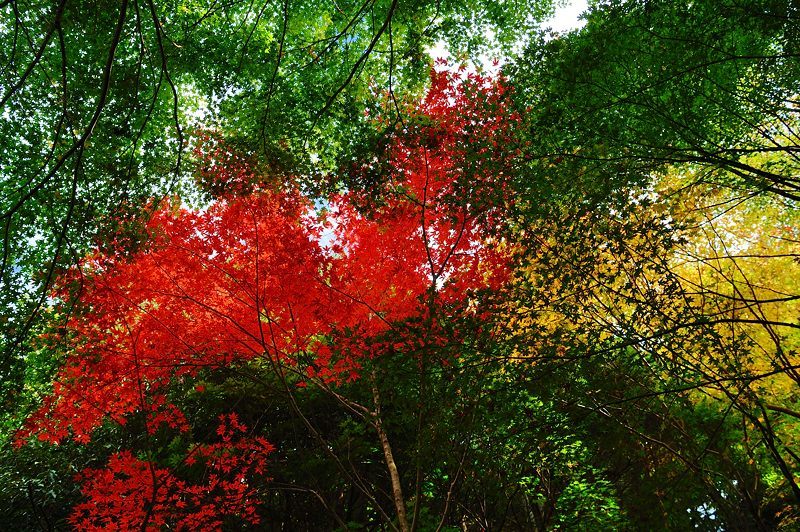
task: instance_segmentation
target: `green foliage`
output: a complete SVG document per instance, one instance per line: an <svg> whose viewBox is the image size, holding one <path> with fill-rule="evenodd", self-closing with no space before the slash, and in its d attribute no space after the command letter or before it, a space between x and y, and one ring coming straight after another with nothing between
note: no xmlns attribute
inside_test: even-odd
<svg viewBox="0 0 800 532"><path fill-rule="evenodd" d="M0 298L0 529L60 529L81 497L73 477L86 468L102 468L122 449L199 487L208 477L205 466L186 462L187 455L219 441L219 414L234 412L250 433L276 445L267 460L268 478L254 483L265 530L352 530L403 527L396 501L415 530L793 530L800 521L800 437L797 226L800 72L797 9L791 1L594 1L582 29L563 35L537 35L535 24L552 10L551 2L428 0L230 2L69 0L59 3L0 1L0 226L3 232ZM402 320L366 346L393 345L384 353L359 360L355 378L332 381L307 376L322 346L330 349L330 364L349 356L356 329L320 334L287 365L264 356L234 364L215 363L167 381L167 399L186 415L188 431L164 423L152 431L142 411L100 426L89 445L32 443L16 450L9 444L26 417L39 406L68 353L68 317L93 311L71 299L92 272L79 272L59 301L50 291L53 281L90 250L118 254L121 262L148 250L144 226L162 197L175 194L199 205L233 192L203 176L210 158L192 149L201 138L228 152L215 162L232 173L245 168L249 181L236 194L293 180L309 195L344 189L363 194L355 208L370 222L398 196L421 203L407 184L398 184L391 158L406 149L429 156L447 138L460 180L445 204L464 208L496 203L506 210L487 231L493 244L509 255L510 282L433 310L436 285L417 299L431 314ZM410 112L425 89L431 61L424 50L442 39L465 60L484 52L521 53L505 66L508 91L487 99L478 81L459 103L494 115L514 103L514 126L488 142L478 137L485 124L466 115L441 120ZM497 172L499 185L476 194L479 182ZM457 138L446 137L455 120L468 123ZM231 530L245 524L229 516Z"/></svg>
<svg viewBox="0 0 800 532"><path fill-rule="evenodd" d="M723 1L673 2L661 1L643 3L611 1L597 3L588 13L586 26L580 31L546 41L543 37L531 44L509 72L520 88L520 99L534 110L531 131L538 171L554 181L565 175L577 176L581 190L602 197L627 184L647 184L652 175L671 163L692 163L704 169L702 179L756 191L767 191L797 200L799 186L793 153L798 149L796 96L799 92L800 67L796 58L799 37L792 2L770 1L742 3ZM752 156L783 153L785 166L768 165ZM569 189L571 184L558 181L554 186Z"/></svg>

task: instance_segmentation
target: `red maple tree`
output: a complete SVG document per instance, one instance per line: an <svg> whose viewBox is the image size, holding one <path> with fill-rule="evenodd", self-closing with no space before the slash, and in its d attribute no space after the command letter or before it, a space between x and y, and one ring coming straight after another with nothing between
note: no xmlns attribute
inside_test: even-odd
<svg viewBox="0 0 800 532"><path fill-rule="evenodd" d="M69 437L84 443L105 419L125 425L132 414L144 415L146 431L152 436L161 428L190 434L191 425L179 408L168 400L169 385L194 379L199 372L259 359L294 371L301 386L313 383L326 386L358 378L362 360L398 351L421 334L437 342L439 315L475 311L478 292L499 288L508 276L508 256L496 232L510 200L507 180L514 168L513 129L519 118L507 109L504 83L446 71L432 74L432 88L390 141L386 162L390 172L382 183L365 192L348 192L329 198L325 214L315 211L310 201L293 188L252 184L252 175L239 157L234 168L219 163L231 153L217 146L207 154L201 179L225 181L214 188L238 192L220 196L205 211L193 212L164 201L147 223L148 248L132 255L99 252L85 259L62 280L63 292L80 285L81 312L72 315L67 326L69 354L50 395L17 436L20 443L33 436L55 444ZM191 485L179 479L178 472L125 450L112 456L104 470L89 470L83 475L85 502L76 507L71 522L82 529L159 527L168 523L184 529L210 529L218 525L220 516L235 515L249 523L257 523L251 481L264 473L264 457L272 448L265 440L251 436L232 414L223 418L217 443L192 448L183 466L202 460L212 473L204 484ZM397 325L412 319L424 324L425 331L403 329ZM236 185L239 179L248 179L247 187Z"/></svg>

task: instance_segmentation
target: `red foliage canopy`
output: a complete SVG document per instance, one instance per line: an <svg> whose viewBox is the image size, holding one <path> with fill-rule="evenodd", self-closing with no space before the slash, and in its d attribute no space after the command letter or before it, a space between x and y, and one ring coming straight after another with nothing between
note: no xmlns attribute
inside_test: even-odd
<svg viewBox="0 0 800 532"><path fill-rule="evenodd" d="M432 74L433 86L402 131L393 138L388 155L389 177L379 190L380 204L369 203L366 194L345 193L329 200L326 214L317 213L297 190L256 188L250 194L218 198L206 211L192 212L164 203L148 222L149 248L130 257L105 254L89 257L63 280L65 288L80 282L82 310L68 322L70 352L52 393L17 438L21 442L33 435L55 444L68 437L85 442L106 417L122 424L135 412L147 413L147 430L152 433L164 424L180 432L190 428L181 411L166 399L170 383L195 377L200 370L260 359L286 365L312 381L332 383L358 378L359 360L380 355L382 343L367 340L385 336L404 320L424 317L432 328L435 313L466 311L478 290L496 288L506 279L506 255L489 230L500 221L508 200L506 178L514 163L511 132L518 118L506 110L503 84L475 77L462 84L458 75L447 72ZM72 522L90 528L120 511L119 500L124 495L154 523L195 519L200 487L186 487L169 471L124 452L113 456L104 472L93 471L83 490L92 502L77 507ZM269 449L269 444L244 437L235 444L224 436L220 445L252 458L232 464L260 474L264 465L255 448ZM247 483L234 474L228 484L201 488L222 490L226 497L249 497L232 486ZM221 180L249 174L239 168L234 172L216 172ZM237 514L254 520L245 504ZM176 517L168 508L190 508ZM220 449L201 456L228 456ZM201 527L205 522L199 516L190 528Z"/></svg>

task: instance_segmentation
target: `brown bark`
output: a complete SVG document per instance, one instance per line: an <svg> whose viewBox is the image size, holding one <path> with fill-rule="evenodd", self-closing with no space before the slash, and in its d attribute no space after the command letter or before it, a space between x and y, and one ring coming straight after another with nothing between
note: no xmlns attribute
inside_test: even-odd
<svg viewBox="0 0 800 532"><path fill-rule="evenodd" d="M373 378L373 384L372 389L375 406L375 410L373 414L373 425L378 435L384 455L391 482L392 490L392 497L397 513L399 527L402 532L409 532L410 528L408 522L406 512L405 501L402 491L402 487L398 470L392 451L388 436L383 428L380 416L380 400L378 390Z"/></svg>

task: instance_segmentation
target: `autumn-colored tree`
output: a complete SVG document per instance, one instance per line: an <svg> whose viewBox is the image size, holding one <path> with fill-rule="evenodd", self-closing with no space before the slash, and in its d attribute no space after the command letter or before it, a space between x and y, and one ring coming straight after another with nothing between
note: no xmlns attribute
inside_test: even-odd
<svg viewBox="0 0 800 532"><path fill-rule="evenodd" d="M188 441L199 438L185 413L170 398L170 389L198 378L202 372L256 365L279 375L290 401L299 387L318 385L367 418L377 434L390 476L399 528L409 529L400 479L387 432L382 424L375 374L362 375L362 364L389 356L420 353L420 343L430 348L458 343L464 334L445 324L456 316L482 314L482 292L500 287L506 278L507 250L490 228L499 222L507 200L503 170L513 165L509 124L518 118L503 107L503 84L478 77L463 80L452 72L433 73L433 85L407 128L392 140L387 157L391 175L382 187L382 203L373 205L363 193L344 193L330 199L323 215L314 211L309 200L291 188L255 184L247 195L236 185L247 173L219 163L220 151L205 153L204 179L217 177L211 187L235 189L239 194L222 195L203 211L190 212L171 201L160 204L147 225L148 246L135 254L96 252L63 277L55 298L76 290L82 306L64 327L69 349L52 393L18 436L20 444L32 436L56 444L67 438L86 443L105 420L144 429L140 454L123 451L112 456L105 469L85 474L84 493L90 500L76 507L72 522L83 527L157 527L167 524L185 528L212 527L228 514L255 524L253 477L264 474L264 456L272 446L249 432L232 414L224 417L213 443L185 445L183 461L171 469L155 460L164 435L182 435ZM368 407L336 394L336 385L362 378L373 379L373 401ZM195 461L206 461L205 481L194 485L184 480Z"/></svg>

